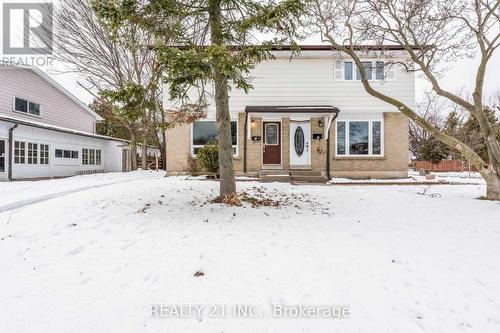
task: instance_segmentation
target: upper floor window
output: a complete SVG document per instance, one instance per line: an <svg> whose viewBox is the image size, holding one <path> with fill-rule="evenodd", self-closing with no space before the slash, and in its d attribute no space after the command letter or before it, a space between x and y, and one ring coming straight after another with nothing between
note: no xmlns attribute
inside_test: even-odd
<svg viewBox="0 0 500 333"><path fill-rule="evenodd" d="M192 154L196 155L198 150L207 144L212 143L217 144L217 129L215 121L194 121L192 125ZM237 137L238 139L237 122L235 121L231 121L231 130L233 151L233 155L237 156L238 152Z"/></svg>
<svg viewBox="0 0 500 333"><path fill-rule="evenodd" d="M368 80L393 80L395 75L394 66L393 64L387 64L383 61L363 61L362 63ZM354 61L344 61L336 60L335 63L334 74L335 80L341 80L348 81L361 80L361 74L359 69L356 65Z"/></svg>
<svg viewBox="0 0 500 333"><path fill-rule="evenodd" d="M21 98L16 97L14 103L14 111L20 112L37 116L40 116L41 112L41 105Z"/></svg>

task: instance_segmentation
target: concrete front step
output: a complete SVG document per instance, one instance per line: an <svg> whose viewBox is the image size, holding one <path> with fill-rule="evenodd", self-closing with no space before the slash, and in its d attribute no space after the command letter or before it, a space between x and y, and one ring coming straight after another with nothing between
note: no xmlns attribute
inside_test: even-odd
<svg viewBox="0 0 500 333"><path fill-rule="evenodd" d="M289 183L291 182L291 178L289 174L278 175L274 174L276 175L261 175L260 177L260 181L264 183L276 182Z"/></svg>
<svg viewBox="0 0 500 333"><path fill-rule="evenodd" d="M328 181L327 177L323 176L291 176L292 180L292 182L298 182L311 183L324 184L328 182Z"/></svg>
<svg viewBox="0 0 500 333"><path fill-rule="evenodd" d="M260 170L259 174L261 177L264 176L284 175L290 175L290 173L282 169L280 170L271 170L263 169L261 170Z"/></svg>
<svg viewBox="0 0 500 333"><path fill-rule="evenodd" d="M292 177L318 177L322 176L321 171L300 170L291 170L290 174L291 174Z"/></svg>

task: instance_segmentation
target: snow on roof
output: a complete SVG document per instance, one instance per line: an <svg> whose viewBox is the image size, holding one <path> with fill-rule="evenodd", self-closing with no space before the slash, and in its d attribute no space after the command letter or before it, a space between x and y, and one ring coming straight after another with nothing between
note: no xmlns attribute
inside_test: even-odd
<svg viewBox="0 0 500 333"><path fill-rule="evenodd" d="M90 137L96 138L98 139L109 140L125 142L129 142L129 140L122 139L101 135L67 128L36 121L23 119L11 116L0 115L0 120L22 125L35 127L50 130L71 134Z"/></svg>
<svg viewBox="0 0 500 333"><path fill-rule="evenodd" d="M93 111L86 105L76 97L58 83L43 71L37 67L33 66L23 65L15 65L8 63L0 63L0 69L17 69L30 70L42 78L62 93L69 98L84 110L96 118L97 121L105 120L103 118Z"/></svg>

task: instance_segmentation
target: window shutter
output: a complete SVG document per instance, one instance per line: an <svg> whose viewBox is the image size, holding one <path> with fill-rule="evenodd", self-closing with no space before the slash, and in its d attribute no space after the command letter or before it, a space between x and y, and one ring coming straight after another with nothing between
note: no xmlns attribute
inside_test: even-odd
<svg viewBox="0 0 500 333"><path fill-rule="evenodd" d="M396 64L392 63L391 63L387 65L386 74L385 72L386 78L386 80L392 81L395 80L395 70Z"/></svg>
<svg viewBox="0 0 500 333"><path fill-rule="evenodd" d="M343 73L342 66L343 64L341 60L335 60L334 63L334 80L337 81L342 80L342 71Z"/></svg>

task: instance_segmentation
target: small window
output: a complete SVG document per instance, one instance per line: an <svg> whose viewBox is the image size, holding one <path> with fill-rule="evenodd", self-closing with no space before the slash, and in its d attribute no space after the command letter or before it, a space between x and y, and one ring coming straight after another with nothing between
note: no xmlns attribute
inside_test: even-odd
<svg viewBox="0 0 500 333"><path fill-rule="evenodd" d="M382 61L377 61L376 64L376 80L383 80L384 78L384 62Z"/></svg>
<svg viewBox="0 0 500 333"><path fill-rule="evenodd" d="M25 142L19 142L17 140L14 144L14 163L19 164L25 164L25 157L26 149Z"/></svg>
<svg viewBox="0 0 500 333"><path fill-rule="evenodd" d="M40 104L29 102L29 112L30 114L39 116L40 114Z"/></svg>
<svg viewBox="0 0 500 333"><path fill-rule="evenodd" d="M340 155L345 155L346 151L345 149L346 145L345 126L345 122L338 122L337 125L337 154Z"/></svg>
<svg viewBox="0 0 500 333"><path fill-rule="evenodd" d="M71 158L71 154L72 154L70 150L64 150L63 153L63 157L66 158Z"/></svg>
<svg viewBox="0 0 500 333"><path fill-rule="evenodd" d="M21 112L28 113L28 101L20 98L15 98L15 111Z"/></svg>
<svg viewBox="0 0 500 333"><path fill-rule="evenodd" d="M95 150L93 149L89 149L89 165L95 165Z"/></svg>
<svg viewBox="0 0 500 333"><path fill-rule="evenodd" d="M344 67L344 79L347 80L353 80L353 63L351 62L345 62Z"/></svg>
<svg viewBox="0 0 500 333"><path fill-rule="evenodd" d="M77 151L72 151L71 154L71 158L76 159L78 159L79 155L79 152Z"/></svg>
<svg viewBox="0 0 500 333"><path fill-rule="evenodd" d="M98 165L101 165L101 150L96 150L96 163L94 164Z"/></svg>
<svg viewBox="0 0 500 333"><path fill-rule="evenodd" d="M279 145L279 136L278 132L279 128L278 124L273 123L271 124L266 124L265 127L265 144L268 145Z"/></svg>
<svg viewBox="0 0 500 333"><path fill-rule="evenodd" d="M49 145L44 144L40 144L40 164L43 165L48 165L49 163Z"/></svg>
<svg viewBox="0 0 500 333"><path fill-rule="evenodd" d="M41 107L40 104L32 102L29 101L21 98L16 97L14 100L14 110L18 112L21 112L33 115L40 116Z"/></svg>
<svg viewBox="0 0 500 333"><path fill-rule="evenodd" d="M372 80L372 63L370 62L362 62L366 75L366 76L368 80ZM356 65L356 78L357 80L361 80L361 74L358 67Z"/></svg>
<svg viewBox="0 0 500 333"><path fill-rule="evenodd" d="M372 154L375 155L380 155L381 153L381 122L379 121L373 121L372 124Z"/></svg>
<svg viewBox="0 0 500 333"><path fill-rule="evenodd" d="M38 164L38 144L34 143L28 143L28 164Z"/></svg>
<svg viewBox="0 0 500 333"><path fill-rule="evenodd" d="M83 148L82 151L82 164L84 165L88 165L89 163L89 150L85 148Z"/></svg>
<svg viewBox="0 0 500 333"><path fill-rule="evenodd" d="M55 157L58 158L62 158L63 156L63 150L59 149L56 149L55 152Z"/></svg>

